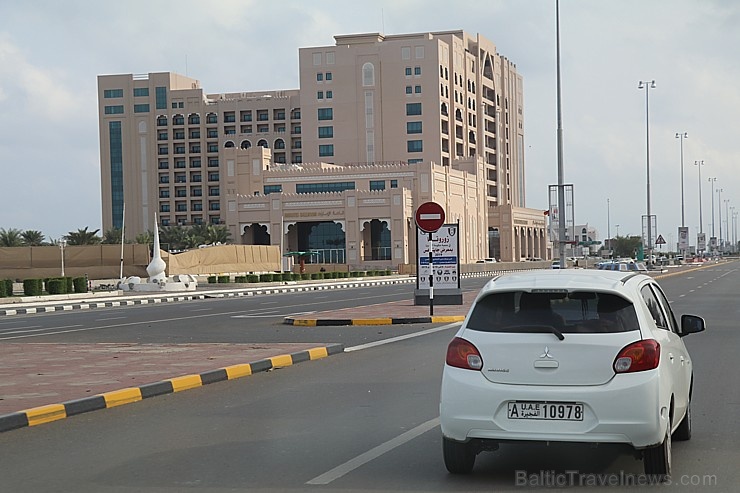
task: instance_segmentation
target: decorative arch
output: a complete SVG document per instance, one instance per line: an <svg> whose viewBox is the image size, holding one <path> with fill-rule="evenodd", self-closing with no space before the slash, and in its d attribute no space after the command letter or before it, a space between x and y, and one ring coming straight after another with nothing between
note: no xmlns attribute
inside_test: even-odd
<svg viewBox="0 0 740 493"><path fill-rule="evenodd" d="M257 144L257 146L263 147L265 148L269 148L268 142L264 139L260 139Z"/></svg>
<svg viewBox="0 0 740 493"><path fill-rule="evenodd" d="M362 67L363 87L370 87L375 85L375 69L373 64L367 61Z"/></svg>
<svg viewBox="0 0 740 493"><path fill-rule="evenodd" d="M273 146L274 149L285 149L285 142L283 139L279 138L274 141Z"/></svg>
<svg viewBox="0 0 740 493"><path fill-rule="evenodd" d="M241 140L240 147L242 149L248 149L252 147L252 145L250 141L246 139L242 141Z"/></svg>
<svg viewBox="0 0 740 493"><path fill-rule="evenodd" d="M227 148L233 148L235 147L235 143L233 141L229 140L225 142L224 147Z"/></svg>

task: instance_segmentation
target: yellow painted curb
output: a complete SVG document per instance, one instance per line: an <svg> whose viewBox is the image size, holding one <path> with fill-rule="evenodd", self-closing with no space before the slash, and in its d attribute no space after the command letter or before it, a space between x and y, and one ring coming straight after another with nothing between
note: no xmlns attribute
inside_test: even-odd
<svg viewBox="0 0 740 493"><path fill-rule="evenodd" d="M51 405L41 406L24 411L27 416L29 426L33 426L42 424L66 418L66 411L64 405L60 404L53 404Z"/></svg>
<svg viewBox="0 0 740 493"><path fill-rule="evenodd" d="M392 318L372 318L370 319L352 319L352 325L365 325L363 326L372 325L392 325Z"/></svg>
<svg viewBox="0 0 740 493"><path fill-rule="evenodd" d="M328 357L328 352L326 348L324 347L319 347L321 348L317 348L309 349L308 352L311 360L323 358Z"/></svg>
<svg viewBox="0 0 740 493"><path fill-rule="evenodd" d="M100 394L105 400L107 409L108 408L135 402L142 400L141 390L138 388L128 388Z"/></svg>
<svg viewBox="0 0 740 493"><path fill-rule="evenodd" d="M188 375L180 377L174 378L169 380L172 384L173 388L173 392L177 392L193 388L202 386L200 375Z"/></svg>
<svg viewBox="0 0 740 493"><path fill-rule="evenodd" d="M273 368L285 367L293 365L292 359L290 355L278 355L280 356L271 357L270 360L272 364Z"/></svg>
<svg viewBox="0 0 740 493"><path fill-rule="evenodd" d="M225 367L228 379L233 379L248 376L252 374L251 364L239 364Z"/></svg>

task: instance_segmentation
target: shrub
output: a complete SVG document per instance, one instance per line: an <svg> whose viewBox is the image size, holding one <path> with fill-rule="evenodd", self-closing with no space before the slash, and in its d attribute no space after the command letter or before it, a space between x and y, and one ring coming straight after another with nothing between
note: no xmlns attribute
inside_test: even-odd
<svg viewBox="0 0 740 493"><path fill-rule="evenodd" d="M43 291L43 281L40 279L25 279L23 282L24 295L29 296L40 296Z"/></svg>
<svg viewBox="0 0 740 493"><path fill-rule="evenodd" d="M252 283L260 282L259 281L259 275L253 274L249 274L247 277L247 282Z"/></svg>
<svg viewBox="0 0 740 493"><path fill-rule="evenodd" d="M311 277L309 273L301 273L300 275L300 279L303 280L309 280Z"/></svg>
<svg viewBox="0 0 740 493"><path fill-rule="evenodd" d="M54 279L49 279L47 282L47 292L52 295L59 294L66 294L66 283L65 279L61 278L56 278Z"/></svg>
<svg viewBox="0 0 740 493"><path fill-rule="evenodd" d="M62 278L64 280L65 288L65 293L73 293L74 291L74 282L72 277L67 276Z"/></svg>
<svg viewBox="0 0 740 493"><path fill-rule="evenodd" d="M245 276L235 276L234 281L235 283L239 283L242 284L247 282L247 277Z"/></svg>
<svg viewBox="0 0 740 493"><path fill-rule="evenodd" d="M1 281L0 282L0 298L2 298L6 297L6 285L4 281L5 280Z"/></svg>
<svg viewBox="0 0 740 493"><path fill-rule="evenodd" d="M315 273L311 273L311 279L314 280L324 279L324 273L322 272L317 272Z"/></svg>
<svg viewBox="0 0 740 493"><path fill-rule="evenodd" d="M230 281L230 276L226 275L222 275L217 277L217 282L220 283L229 283Z"/></svg>
<svg viewBox="0 0 740 493"><path fill-rule="evenodd" d="M88 283L86 277L76 277L72 279L73 283L73 288L75 293L84 293L88 291Z"/></svg>
<svg viewBox="0 0 740 493"><path fill-rule="evenodd" d="M262 282L272 282L273 280L273 274L271 273L264 273L259 276L259 281Z"/></svg>
<svg viewBox="0 0 740 493"><path fill-rule="evenodd" d="M208 276L207 278L207 282L210 284L218 283L217 282L217 277L215 276Z"/></svg>
<svg viewBox="0 0 740 493"><path fill-rule="evenodd" d="M388 276L392 275L392 271L390 269L386 269L384 273L384 275Z"/></svg>
<svg viewBox="0 0 740 493"><path fill-rule="evenodd" d="M282 273L282 280L285 281L292 281L293 279L293 273L291 272L286 272Z"/></svg>
<svg viewBox="0 0 740 493"><path fill-rule="evenodd" d="M12 297L13 295L13 281L10 279L4 279L6 280L2 281L5 285L5 296L8 297Z"/></svg>

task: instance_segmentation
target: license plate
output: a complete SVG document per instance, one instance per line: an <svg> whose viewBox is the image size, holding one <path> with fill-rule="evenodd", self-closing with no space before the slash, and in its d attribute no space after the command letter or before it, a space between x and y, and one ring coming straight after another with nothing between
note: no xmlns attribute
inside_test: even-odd
<svg viewBox="0 0 740 493"><path fill-rule="evenodd" d="M557 402L517 401L508 403L507 417L510 419L525 419L542 420L565 421L582 421L584 416L583 403Z"/></svg>

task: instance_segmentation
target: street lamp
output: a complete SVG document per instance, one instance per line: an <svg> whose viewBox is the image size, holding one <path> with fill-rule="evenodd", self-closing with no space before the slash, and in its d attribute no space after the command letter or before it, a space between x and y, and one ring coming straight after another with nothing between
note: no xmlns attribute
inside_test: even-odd
<svg viewBox="0 0 740 493"><path fill-rule="evenodd" d="M680 158L681 180L681 226L684 227L685 225L685 216L684 193L684 170L683 147L683 140L688 137L687 132L677 133L676 134L675 138L680 139Z"/></svg>
<svg viewBox="0 0 740 493"><path fill-rule="evenodd" d="M716 190L718 193L718 199L717 204L718 202L719 228L718 249L721 253L722 247L722 224L721 205L722 203L721 194L723 191L722 187Z"/></svg>
<svg viewBox="0 0 740 493"><path fill-rule="evenodd" d="M66 240L61 240L59 244L61 253L61 277L65 277L64 255L64 249L66 246Z"/></svg>
<svg viewBox="0 0 740 493"><path fill-rule="evenodd" d="M647 241L648 265L651 265L652 257L652 231L650 189L650 176L649 127L649 89L656 87L654 79L649 82L645 81L639 81L638 89L645 89L646 111L646 172L647 194Z"/></svg>
<svg viewBox="0 0 740 493"><path fill-rule="evenodd" d="M730 237L729 217L728 207L730 206L728 206L730 199L726 199L724 200L726 212L726 222L727 220L725 231L726 236L725 240L725 244L729 243Z"/></svg>
<svg viewBox="0 0 740 493"><path fill-rule="evenodd" d="M712 237L715 237L715 233L714 226L715 223L714 218L714 183L716 182L717 178L715 177L711 177L707 180L711 183L710 188L711 186L712 196L712 227L711 231Z"/></svg>
<svg viewBox="0 0 740 493"><path fill-rule="evenodd" d="M702 188L701 183L702 185L701 178L701 168L704 164L704 160L696 160L694 164L697 166L699 175L699 224L699 236L703 236L703 229L702 206L702 201L701 194ZM697 241L697 251L699 251L699 245Z"/></svg>

